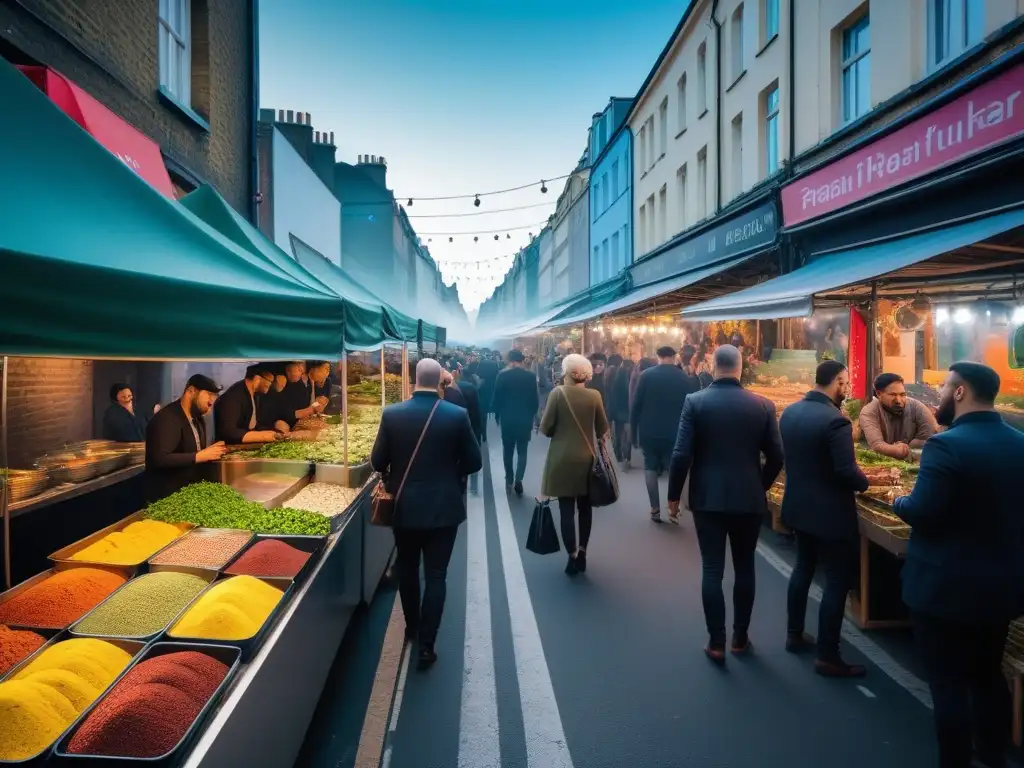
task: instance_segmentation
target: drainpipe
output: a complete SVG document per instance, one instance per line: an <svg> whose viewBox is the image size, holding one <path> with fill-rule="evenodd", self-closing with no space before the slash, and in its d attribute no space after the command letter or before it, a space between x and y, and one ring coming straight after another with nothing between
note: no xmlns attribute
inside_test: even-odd
<svg viewBox="0 0 1024 768"><path fill-rule="evenodd" d="M258 10L259 0L249 0L251 20L251 84L252 94L250 140L250 219L253 225L258 227L258 196L259 190L258 145L259 93L259 15Z"/></svg>
<svg viewBox="0 0 1024 768"><path fill-rule="evenodd" d="M712 0L711 20L715 30L716 72L716 199L716 215L722 211L722 122L723 109L722 98L724 91L722 87L722 26L717 19L717 11L720 0Z"/></svg>
<svg viewBox="0 0 1024 768"><path fill-rule="evenodd" d="M795 118L796 114L795 105L795 12L796 0L789 0L789 91L788 95L789 107L789 157L790 171L792 167L792 162L796 152L795 129Z"/></svg>

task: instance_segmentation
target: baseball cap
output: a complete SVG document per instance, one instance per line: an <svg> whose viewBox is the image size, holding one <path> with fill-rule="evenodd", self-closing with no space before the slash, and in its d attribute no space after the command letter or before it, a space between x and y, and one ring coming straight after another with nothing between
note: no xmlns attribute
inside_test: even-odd
<svg viewBox="0 0 1024 768"><path fill-rule="evenodd" d="M215 383L212 379L202 374L195 374L188 379L186 387L193 387L200 391L206 391L215 394L219 394L222 388Z"/></svg>

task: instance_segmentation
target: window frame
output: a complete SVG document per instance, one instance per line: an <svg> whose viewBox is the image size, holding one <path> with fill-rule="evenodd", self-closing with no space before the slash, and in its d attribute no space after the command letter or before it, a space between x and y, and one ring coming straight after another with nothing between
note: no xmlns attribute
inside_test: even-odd
<svg viewBox="0 0 1024 768"><path fill-rule="evenodd" d="M702 115L708 111L707 102L707 40L701 42L697 52L698 103L697 104L699 115Z"/></svg>
<svg viewBox="0 0 1024 768"><path fill-rule="evenodd" d="M730 16L730 37L731 49L730 53L732 70L732 82L736 82L746 71L745 64L744 38L745 34L745 14L744 3L739 3Z"/></svg>
<svg viewBox="0 0 1024 768"><path fill-rule="evenodd" d="M612 184L611 193L611 198L613 203L619 198L619 162L617 159L613 161L611 168L611 180Z"/></svg>
<svg viewBox="0 0 1024 768"><path fill-rule="evenodd" d="M698 216L697 221L701 221L707 218L709 214L708 173L707 144L697 152L697 189L698 195L697 202L698 206L697 208Z"/></svg>
<svg viewBox="0 0 1024 768"><path fill-rule="evenodd" d="M655 152L655 126L653 112L647 119L646 123L648 131L648 136L647 147L648 151L647 164L647 170L652 169L656 161Z"/></svg>
<svg viewBox="0 0 1024 768"><path fill-rule="evenodd" d="M684 162L676 171L676 187L678 191L679 198L677 208L680 215L680 226L679 231L684 231L688 224L688 195L687 193L688 171L687 163Z"/></svg>
<svg viewBox="0 0 1024 768"><path fill-rule="evenodd" d="M926 0L927 46L926 44L927 70L931 72L938 70L947 65L984 38L985 0ZM948 20L957 20L957 26L948 23L944 54L940 59L936 37L938 33L937 5L941 3L951 5ZM981 25L972 38L971 21L972 12L980 14L980 18L975 20ZM959 33L956 40L952 39L954 30Z"/></svg>
<svg viewBox="0 0 1024 768"><path fill-rule="evenodd" d="M685 71L679 78L676 83L677 103L677 138L687 127L687 74Z"/></svg>
<svg viewBox="0 0 1024 768"><path fill-rule="evenodd" d="M780 95L778 83L765 92L764 101L765 156L765 163L766 177L770 176L779 170L781 166L780 154L779 133ZM774 107L772 103L773 95L775 100Z"/></svg>
<svg viewBox="0 0 1024 768"><path fill-rule="evenodd" d="M668 116L669 98L666 94L659 105L658 115L660 136L659 137L659 158L665 156L667 152L668 122Z"/></svg>
<svg viewBox="0 0 1024 768"><path fill-rule="evenodd" d="M839 64L840 92L840 110L843 125L849 124L871 111L870 94L870 61L871 47L870 34L871 26L869 13L865 13L856 20L842 29L840 36ZM856 75L857 80L854 86L855 97L854 101L857 102L856 95L859 91L860 73L858 66L864 59L868 59L868 102L862 112L855 108L855 114L847 115L848 97L846 73L851 71ZM848 39L856 39L855 31L862 26L867 28L869 38L867 47L863 50L856 51L849 56L846 55Z"/></svg>
<svg viewBox="0 0 1024 768"><path fill-rule="evenodd" d="M763 33L762 46L766 45L772 40L779 35L780 27L781 5L780 0L763 0L762 8L763 12ZM771 25L774 20L774 26Z"/></svg>
<svg viewBox="0 0 1024 768"><path fill-rule="evenodd" d="M192 0L160 0L158 7L158 75L159 85L163 88L175 99L187 106L191 106L192 50L191 28L192 24ZM172 67L171 52L171 45L180 51L177 70L172 77L170 71ZM177 10L181 21L181 29L175 29L170 21L172 5ZM178 80L177 87L173 86L171 80Z"/></svg>

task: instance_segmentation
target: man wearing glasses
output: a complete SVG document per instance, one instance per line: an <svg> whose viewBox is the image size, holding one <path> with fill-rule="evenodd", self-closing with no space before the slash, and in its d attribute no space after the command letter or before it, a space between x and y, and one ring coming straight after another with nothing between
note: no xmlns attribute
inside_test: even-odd
<svg viewBox="0 0 1024 768"><path fill-rule="evenodd" d="M232 385L218 399L214 407L215 439L229 445L248 443L271 442L279 438L279 431L287 431L287 425L279 422L269 429L263 424L259 424L257 400L269 392L274 382L274 373L271 365L265 364L254 364L247 369L245 378Z"/></svg>

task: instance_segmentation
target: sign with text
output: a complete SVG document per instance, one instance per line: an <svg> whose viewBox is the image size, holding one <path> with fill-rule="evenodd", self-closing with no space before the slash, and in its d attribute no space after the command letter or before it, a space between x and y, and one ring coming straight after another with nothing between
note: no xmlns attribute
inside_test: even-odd
<svg viewBox="0 0 1024 768"><path fill-rule="evenodd" d="M773 243L777 232L775 205L771 200L754 209L734 217L719 225L685 240L652 257L634 263L630 269L634 288L646 285L718 262L734 258L752 250L765 247Z"/></svg>
<svg viewBox="0 0 1024 768"><path fill-rule="evenodd" d="M1016 137L1024 131L1024 64L1014 68L974 89L941 108L783 188L781 195L784 226L792 226L832 212Z"/></svg>

